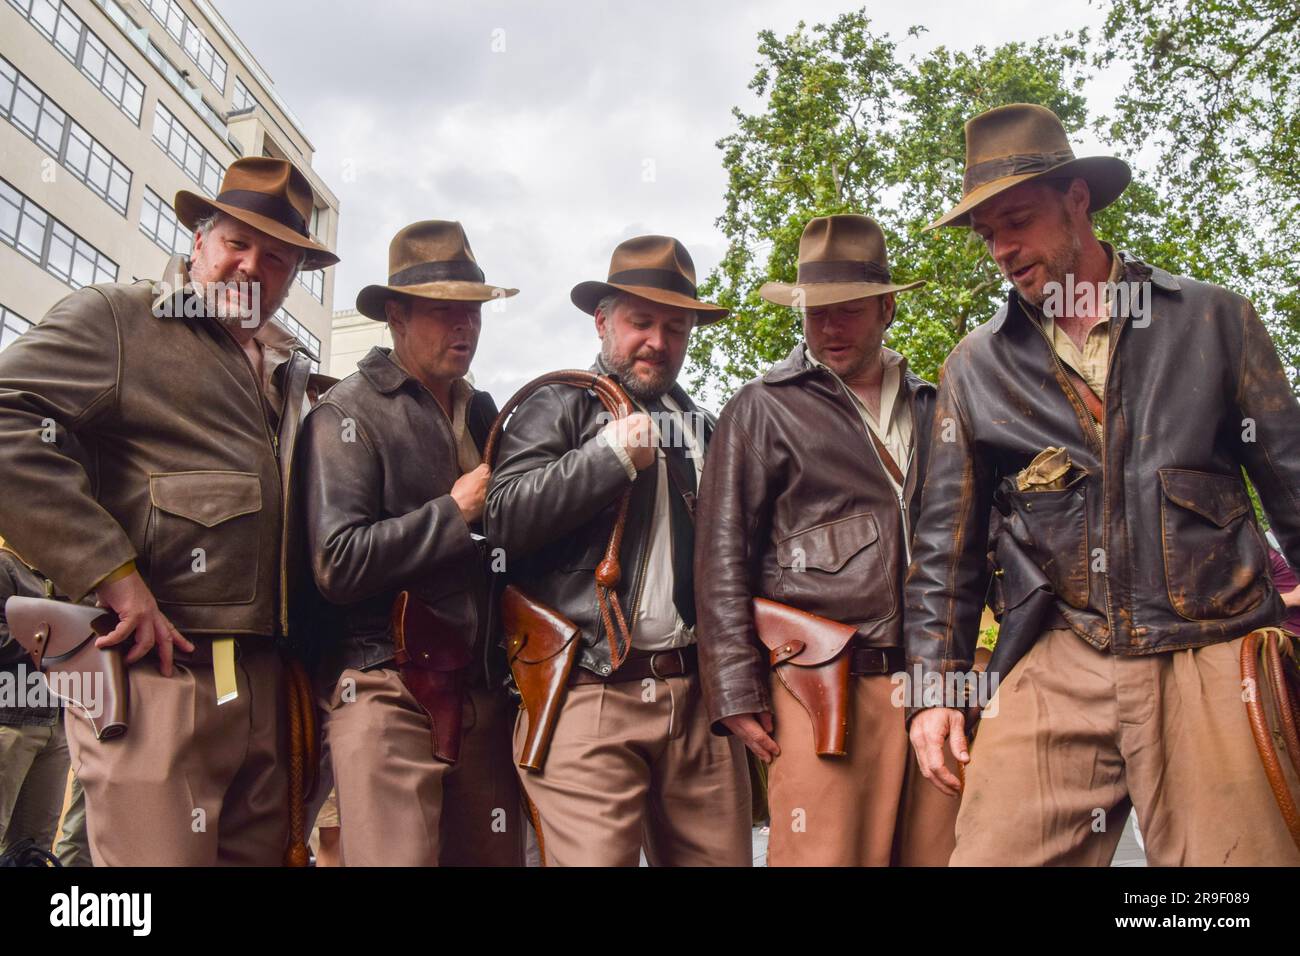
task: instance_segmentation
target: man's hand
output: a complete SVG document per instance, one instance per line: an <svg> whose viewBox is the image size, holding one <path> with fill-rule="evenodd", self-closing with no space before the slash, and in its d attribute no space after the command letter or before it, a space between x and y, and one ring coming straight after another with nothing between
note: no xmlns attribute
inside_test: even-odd
<svg viewBox="0 0 1300 956"><path fill-rule="evenodd" d="M102 585L96 592L99 605L113 610L121 620L111 633L97 639L96 646L103 648L119 644L134 633L134 645L125 659L125 664L131 664L141 659L156 646L158 650L161 674L170 678L173 672L173 646L178 647L187 652L194 652L194 645L180 634L158 608L157 602L138 571L132 571L129 575L111 583Z"/></svg>
<svg viewBox="0 0 1300 956"><path fill-rule="evenodd" d="M943 747L945 738L955 759L964 765L970 760L967 738L965 732L965 715L960 709L936 707L924 710L914 716L910 726L910 737L923 776L947 796L959 796L963 783L945 765Z"/></svg>
<svg viewBox="0 0 1300 956"><path fill-rule="evenodd" d="M770 712L755 713L724 717L721 722L736 736L744 742L746 746L760 761L767 764L780 754L780 748L770 735L773 728L773 718Z"/></svg>
<svg viewBox="0 0 1300 956"><path fill-rule="evenodd" d="M1285 606L1292 608L1300 607L1300 585L1294 589L1282 595L1283 602Z"/></svg>
<svg viewBox="0 0 1300 956"><path fill-rule="evenodd" d="M642 412L636 412L624 418L615 420L604 426L605 438L611 446L621 447L628 455L637 471L643 470L654 462L657 442L654 425L650 416Z"/></svg>
<svg viewBox="0 0 1300 956"><path fill-rule="evenodd" d="M487 490L491 473L488 463L483 463L471 471L464 474L457 479L450 492L461 512L467 524L473 523L481 518L484 510Z"/></svg>

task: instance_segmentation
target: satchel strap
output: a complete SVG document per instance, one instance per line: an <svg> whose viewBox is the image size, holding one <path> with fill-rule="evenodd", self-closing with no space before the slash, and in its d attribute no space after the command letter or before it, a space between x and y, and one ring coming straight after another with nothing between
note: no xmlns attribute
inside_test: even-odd
<svg viewBox="0 0 1300 956"><path fill-rule="evenodd" d="M1072 369L1062 363L1067 380L1094 420L1099 429L1104 429L1105 414L1103 404L1091 387Z"/></svg>
<svg viewBox="0 0 1300 956"><path fill-rule="evenodd" d="M631 484L620 499L614 526L602 560L594 573L598 603L611 653L611 666L616 671L632 648L631 632L616 592L621 576L619 556L632 490ZM541 388L558 384L593 391L606 409L616 419L625 418L633 412L633 404L619 383L610 376L575 369L551 372L538 377L523 386L505 403L492 426L483 451L483 461L494 468L501 432L508 418L521 403Z"/></svg>

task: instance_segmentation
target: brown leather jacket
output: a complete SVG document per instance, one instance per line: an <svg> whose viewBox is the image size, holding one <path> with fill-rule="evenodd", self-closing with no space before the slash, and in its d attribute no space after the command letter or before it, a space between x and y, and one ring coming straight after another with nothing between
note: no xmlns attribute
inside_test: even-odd
<svg viewBox="0 0 1300 956"><path fill-rule="evenodd" d="M531 597L554 608L583 631L577 665L606 676L611 672L610 648L599 613L594 574L608 544L621 494L627 489L629 477L616 453L596 436L609 418L593 392L556 384L539 390L518 407L502 434L499 454L488 494L485 522L491 542L506 549L508 565L504 583L514 583ZM649 529L657 487L658 468L643 469L635 478L620 554L622 576L616 592L629 622L635 622L648 558ZM710 415L702 413L679 386L668 393L684 412L703 414L702 436L707 447L713 424ZM610 374L599 358L591 370Z"/></svg>
<svg viewBox="0 0 1300 956"><path fill-rule="evenodd" d="M1173 275L1125 256L1125 281L1151 281L1150 321L1118 318L1111 322L1112 350L1105 392L1104 450L1086 409L1061 373L1043 330L1013 295L994 318L965 337L948 357L941 375L928 474L906 590L906 645L910 672L919 664L922 676L970 669L988 584L987 554L990 507L996 504L1005 529L1045 575L1056 595L1056 609L1072 629L1094 646L1124 655L1148 654L1227 641L1282 619L1285 609L1270 580L1267 554L1240 471L1244 467L1259 494L1290 562L1300 561L1300 407L1265 329L1248 300L1215 286ZM1075 466L1063 491L1015 491L1014 476L1047 446L1065 446Z"/></svg>
<svg viewBox="0 0 1300 956"><path fill-rule="evenodd" d="M334 625L313 634L323 654L318 675L331 684L345 668L366 669L393 659L389 612L397 592L406 588L417 592L451 630L464 635L467 643L479 638L480 659L489 667L483 637L487 580L482 551L450 492L460 473L451 426L433 395L392 360L390 350L375 347L359 362L357 371L327 391L305 420L299 455L306 547L316 586L325 600L336 607L316 619ZM466 417L467 427L481 450L497 410L490 394L476 390L470 399Z"/></svg>
<svg viewBox="0 0 1300 956"><path fill-rule="evenodd" d="M829 371L810 365L802 343L763 376L743 386L723 409L705 467L698 506L696 561L697 633L702 684L711 721L721 733L720 719L739 714L770 711L768 654L756 637L750 603L753 597L764 597L857 627L860 643L875 647L902 646L902 584L907 565L907 549L926 466L935 387L905 369L901 388L911 409L916 446L902 497L895 492L852 399Z"/></svg>
<svg viewBox="0 0 1300 956"><path fill-rule="evenodd" d="M301 351L285 352L274 373L280 405L270 417L263 389L239 344L217 319L153 312L163 287L147 282L91 286L65 297L35 326L0 354L0 535L76 600L111 572L133 558L163 612L183 633L276 635L288 631L286 512L293 436L304 409L310 359ZM43 440L48 432L73 431L97 469L95 482L58 441ZM272 350L292 347L292 336L269 322L257 335ZM176 257L169 266L172 288L184 288L185 260Z"/></svg>

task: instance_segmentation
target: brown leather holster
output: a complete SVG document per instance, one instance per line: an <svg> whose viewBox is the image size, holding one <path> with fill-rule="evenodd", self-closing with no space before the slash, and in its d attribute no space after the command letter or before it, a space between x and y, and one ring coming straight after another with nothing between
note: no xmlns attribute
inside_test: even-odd
<svg viewBox="0 0 1300 956"><path fill-rule="evenodd" d="M579 628L554 609L531 598L512 585L503 588L500 609L510 670L530 721L518 765L527 771L541 771L580 645ZM617 514L603 559L596 569L593 581L609 647L613 671L617 671L631 650L631 631L616 592L621 576L619 553L632 490L630 484L619 500ZM563 370L539 376L519 389L502 408L485 441L483 460L493 467L502 430L510 415L526 398L542 387L559 384L590 390L615 419L626 417L634 409L631 400L614 378L579 370Z"/></svg>
<svg viewBox="0 0 1300 956"><path fill-rule="evenodd" d="M47 599L12 596L5 603L5 615L12 636L28 653L35 667L45 674L47 682L54 693L85 712L99 740L113 739L127 733L128 687L123 654L119 647L101 648L96 646L95 639L110 633L118 624L118 616L109 610ZM78 693L82 699L71 696Z"/></svg>
<svg viewBox="0 0 1300 956"><path fill-rule="evenodd" d="M754 598L752 604L758 638L770 651L769 660L775 674L808 714L812 723L815 752L820 756L845 755L851 661L848 647L856 631L855 627L837 622L764 598Z"/></svg>
<svg viewBox="0 0 1300 956"><path fill-rule="evenodd" d="M519 761L520 768L536 772L541 771L580 645L578 628L553 609L528 597L511 584L503 590L501 609L511 672L528 717L528 727Z"/></svg>
<svg viewBox="0 0 1300 956"><path fill-rule="evenodd" d="M396 661L403 682L431 720L432 753L436 758L452 765L458 760L462 740L465 693L465 673L472 659L471 649L464 636L447 627L433 611L411 591L401 591L395 600L391 612L391 629Z"/></svg>

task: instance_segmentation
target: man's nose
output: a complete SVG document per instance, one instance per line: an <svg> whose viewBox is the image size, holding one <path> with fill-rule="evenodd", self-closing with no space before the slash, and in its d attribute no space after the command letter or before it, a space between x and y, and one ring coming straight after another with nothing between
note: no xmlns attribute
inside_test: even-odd
<svg viewBox="0 0 1300 956"><path fill-rule="evenodd" d="M995 233L992 244L991 252L996 262L1004 268L1015 260L1015 255L1018 251L1018 243L1010 236Z"/></svg>

